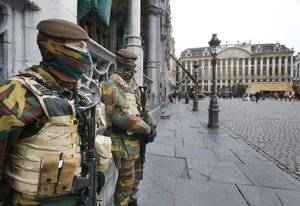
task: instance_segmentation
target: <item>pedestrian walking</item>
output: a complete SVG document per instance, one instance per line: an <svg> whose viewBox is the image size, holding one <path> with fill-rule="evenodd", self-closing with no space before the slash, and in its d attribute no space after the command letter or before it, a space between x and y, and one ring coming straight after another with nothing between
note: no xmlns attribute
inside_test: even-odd
<svg viewBox="0 0 300 206"><path fill-rule="evenodd" d="M0 188L0 204L6 196L4 205L26 206L33 205L77 206L83 202L81 194L72 192L73 178L81 176L83 169L82 161L83 157L79 136L78 125L79 120L76 116L76 103L80 101L81 105L90 103L80 91L78 81L82 76L87 65L90 55L88 51L86 42L89 38L85 31L78 25L68 21L57 19L48 19L40 22L37 26L38 31L37 42L42 56L42 60L39 65L34 65L24 70L17 75L7 80L0 82ZM83 92L88 94L88 89Z"/></svg>
<svg viewBox="0 0 300 206"><path fill-rule="evenodd" d="M174 103L171 93L170 95L169 93L168 97L170 102L173 103Z"/></svg>
<svg viewBox="0 0 300 206"><path fill-rule="evenodd" d="M260 92L258 90L255 94L255 99L257 104L258 103L260 96Z"/></svg>
<svg viewBox="0 0 300 206"><path fill-rule="evenodd" d="M126 49L121 49L117 51L116 58L117 67L114 74L103 84L101 100L105 105L105 110L108 127L107 130L107 135L111 136L112 144L112 152L116 167L117 167L119 174L114 195L114 202L116 206L137 206L137 199L138 185L140 184L142 168L140 152L141 141L153 142L156 135L156 125L152 116L147 111L144 115L141 108L142 104L141 93L134 78L137 57L136 54Z"/></svg>
<svg viewBox="0 0 300 206"><path fill-rule="evenodd" d="M181 92L179 92L178 95L178 101L182 100L181 99Z"/></svg>

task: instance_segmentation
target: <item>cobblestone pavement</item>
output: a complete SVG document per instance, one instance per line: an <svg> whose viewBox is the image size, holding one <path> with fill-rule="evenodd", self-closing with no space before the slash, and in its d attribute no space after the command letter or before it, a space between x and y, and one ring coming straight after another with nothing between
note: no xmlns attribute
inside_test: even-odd
<svg viewBox="0 0 300 206"><path fill-rule="evenodd" d="M299 170L300 164L300 102L278 101L263 100L256 103L253 101L247 102L240 99L227 100L219 99L220 114L219 117L220 125L223 126L235 134L238 138L242 138L255 149L275 163L282 169L290 174L300 181L300 174ZM207 110L209 103L209 98L199 101L199 109L208 111Z"/></svg>

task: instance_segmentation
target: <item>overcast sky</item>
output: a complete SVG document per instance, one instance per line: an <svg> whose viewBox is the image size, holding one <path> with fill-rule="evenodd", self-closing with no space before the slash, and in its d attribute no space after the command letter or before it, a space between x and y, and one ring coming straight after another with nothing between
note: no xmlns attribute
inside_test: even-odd
<svg viewBox="0 0 300 206"><path fill-rule="evenodd" d="M208 42L211 38L213 33L217 33L218 37L221 41L221 44L235 44L239 41L241 43L251 41L252 44L265 43L274 43L278 42L290 48L294 47L294 55L300 51L300 0L170 0L173 31L173 35L175 39L176 56L179 57L181 52L188 48L203 47L208 46Z"/></svg>

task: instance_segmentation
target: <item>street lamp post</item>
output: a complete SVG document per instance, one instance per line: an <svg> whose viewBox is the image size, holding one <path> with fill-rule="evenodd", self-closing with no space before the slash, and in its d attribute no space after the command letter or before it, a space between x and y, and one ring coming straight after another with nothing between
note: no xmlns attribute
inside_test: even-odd
<svg viewBox="0 0 300 206"><path fill-rule="evenodd" d="M186 76L185 81L185 103L188 104L189 102L189 93L187 88L188 78L189 80L188 76Z"/></svg>
<svg viewBox="0 0 300 206"><path fill-rule="evenodd" d="M194 94L193 107L192 111L198 111L198 102L197 87L197 82L198 80L197 75L199 66L197 62L195 61L193 65L195 76L196 81L194 85L195 85L194 88Z"/></svg>
<svg viewBox="0 0 300 206"><path fill-rule="evenodd" d="M219 126L219 111L218 98L216 94L216 72L217 56L217 52L216 50L219 45L221 41L217 38L217 34L213 34L212 37L212 38L209 42L210 48L210 52L212 57L212 61L211 61L213 69L213 78L212 93L208 111L209 111L209 117L208 124L207 126L211 128L218 128Z"/></svg>

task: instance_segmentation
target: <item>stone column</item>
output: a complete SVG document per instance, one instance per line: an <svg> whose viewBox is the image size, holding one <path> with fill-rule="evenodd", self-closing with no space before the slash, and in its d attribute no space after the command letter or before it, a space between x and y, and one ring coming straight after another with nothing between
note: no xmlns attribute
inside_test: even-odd
<svg viewBox="0 0 300 206"><path fill-rule="evenodd" d="M255 56L254 61L254 80L257 80L257 59Z"/></svg>
<svg viewBox="0 0 300 206"><path fill-rule="evenodd" d="M128 30L127 45L127 49L128 49L134 52L138 57L137 61L137 65L135 77L138 84L139 85L143 85L143 52L141 44L140 30L141 20L141 0L129 0L128 3Z"/></svg>
<svg viewBox="0 0 300 206"><path fill-rule="evenodd" d="M151 85L151 90L150 88L152 102L154 105L158 104L160 99L159 86L160 72L160 68L157 61L157 53L159 49L158 48L159 43L158 34L160 35L160 30L158 26L160 22L159 23L159 18L162 11L162 10L153 5L148 5L146 9L147 15L147 20L146 24L147 28L147 38L145 39L147 53L146 51L146 58L145 63L147 74L147 75L153 82Z"/></svg>
<svg viewBox="0 0 300 206"><path fill-rule="evenodd" d="M275 68L275 61L276 57L274 56L273 55L272 66L272 72L273 78L272 76L272 81L276 81L276 77Z"/></svg>
<svg viewBox="0 0 300 206"><path fill-rule="evenodd" d="M270 59L271 58L267 57L266 70L267 81L270 81L270 76L269 67L269 63Z"/></svg>
<svg viewBox="0 0 300 206"><path fill-rule="evenodd" d="M287 79L288 75L288 56L286 56L285 59L285 65L284 74Z"/></svg>
<svg viewBox="0 0 300 206"><path fill-rule="evenodd" d="M248 86L250 84L252 80L251 81L252 76L251 69L252 65L251 64L251 57L249 57L248 60L248 77L251 77L249 78L248 79Z"/></svg>
<svg viewBox="0 0 300 206"><path fill-rule="evenodd" d="M239 70L239 58L236 58L236 83L240 82L239 81L239 75L240 77Z"/></svg>
<svg viewBox="0 0 300 206"><path fill-rule="evenodd" d="M263 74L264 69L263 60L264 57L261 57L260 60L260 77L263 77L264 73Z"/></svg>
<svg viewBox="0 0 300 206"><path fill-rule="evenodd" d="M233 85L233 72L234 62L233 58L231 58L231 62L230 69L231 67L230 72L230 87L234 86Z"/></svg>
<svg viewBox="0 0 300 206"><path fill-rule="evenodd" d="M225 65L225 72L226 78L225 85L227 88L228 84L228 58L226 58Z"/></svg>
<svg viewBox="0 0 300 206"><path fill-rule="evenodd" d="M281 69L282 65L281 59L282 59L281 55L278 60L278 78L279 76L278 81L281 81L282 74L281 70L282 71Z"/></svg>
<svg viewBox="0 0 300 206"><path fill-rule="evenodd" d="M208 62L208 77L209 75L208 82L208 92L211 92L211 85L212 81L211 80L212 76L211 73L212 75L211 66L211 59L209 59Z"/></svg>
<svg viewBox="0 0 300 206"><path fill-rule="evenodd" d="M242 61L242 74L243 80L242 78L242 82L245 86L245 78L246 80L245 76L246 78L245 73L245 58L243 58Z"/></svg>
<svg viewBox="0 0 300 206"><path fill-rule="evenodd" d="M291 62L290 66L291 64L290 68L291 72L290 70L291 77L290 75L290 84L291 86L293 82L293 78L295 77L298 77L299 79L299 70L297 71L292 68L294 68L293 65L294 65L293 61L293 57L291 54ZM298 76L297 74L298 72Z"/></svg>
<svg viewBox="0 0 300 206"><path fill-rule="evenodd" d="M221 89L223 85L223 59L218 60L220 61L220 69L219 67L220 71L220 77L219 84Z"/></svg>
<svg viewBox="0 0 300 206"><path fill-rule="evenodd" d="M201 80L202 78L201 82L202 88L204 92L204 78L205 80L204 71L204 61L202 58L201 63L202 61L202 67Z"/></svg>

